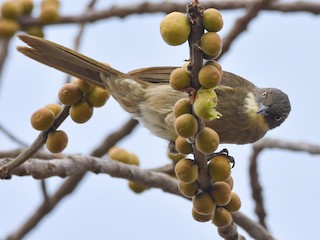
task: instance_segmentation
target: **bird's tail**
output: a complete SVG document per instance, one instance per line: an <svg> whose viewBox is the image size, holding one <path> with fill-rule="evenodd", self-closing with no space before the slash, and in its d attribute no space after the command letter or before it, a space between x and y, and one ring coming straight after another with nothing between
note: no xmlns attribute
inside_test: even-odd
<svg viewBox="0 0 320 240"><path fill-rule="evenodd" d="M18 46L16 49L25 55L41 63L52 67L71 75L82 79L98 86L103 87L104 85L100 77L100 74L108 75L109 78L118 77L125 74L114 69L104 64L87 57L75 51L62 46L47 40L38 37L27 35L22 34L17 37L30 46Z"/></svg>
<svg viewBox="0 0 320 240"><path fill-rule="evenodd" d="M18 46L17 50L27 56L41 63L52 67L78 78L98 86L107 88L112 96L119 102L126 111L134 114L138 114L136 105L142 100L143 92L143 87L146 83L139 79L116 70L104 64L87 57L75 51L52 42L44 39L28 35L21 34L17 37L30 46Z"/></svg>

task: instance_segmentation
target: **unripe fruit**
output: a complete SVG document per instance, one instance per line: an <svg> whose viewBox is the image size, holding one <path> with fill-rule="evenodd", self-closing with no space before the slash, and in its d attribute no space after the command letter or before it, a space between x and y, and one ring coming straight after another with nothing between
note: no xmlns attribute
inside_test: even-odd
<svg viewBox="0 0 320 240"><path fill-rule="evenodd" d="M118 147L113 147L108 150L108 155L111 159L124 163L129 164L130 159L130 155L129 152L122 148Z"/></svg>
<svg viewBox="0 0 320 240"><path fill-rule="evenodd" d="M223 26L223 20L220 12L217 10L213 8L209 8L205 10L203 16L203 25L206 30L210 32L217 32L221 30Z"/></svg>
<svg viewBox="0 0 320 240"><path fill-rule="evenodd" d="M214 59L218 57L221 53L222 49L222 41L220 37L217 33L212 32L208 32L204 34L203 34L200 40L201 48L204 53L209 56L210 59Z"/></svg>
<svg viewBox="0 0 320 240"><path fill-rule="evenodd" d="M45 108L41 108L32 114L31 119L31 121L32 127L38 130L42 131L47 130L53 125L55 117L54 113L50 110Z"/></svg>
<svg viewBox="0 0 320 240"><path fill-rule="evenodd" d="M42 0L41 7L41 8L45 7L49 5L53 5L55 8L59 9L60 5L60 1L58 0Z"/></svg>
<svg viewBox="0 0 320 240"><path fill-rule="evenodd" d="M241 206L241 201L239 195L234 192L232 192L231 195L231 199L229 203L225 206L223 207L225 208L231 212L234 212L239 210Z"/></svg>
<svg viewBox="0 0 320 240"><path fill-rule="evenodd" d="M94 107L100 107L104 106L108 99L109 99L110 95L107 91L108 90L98 87L94 87L92 91L85 96L88 102Z"/></svg>
<svg viewBox="0 0 320 240"><path fill-rule="evenodd" d="M170 75L170 84L173 89L178 90L182 90L187 88L190 87L191 80L190 76L190 72L185 68L177 68L173 70Z"/></svg>
<svg viewBox="0 0 320 240"><path fill-rule="evenodd" d="M78 87L75 85L71 83L68 83L63 85L58 94L58 99L59 97L60 102L66 105L73 105L79 102L82 96L82 94Z"/></svg>
<svg viewBox="0 0 320 240"><path fill-rule="evenodd" d="M70 116L74 122L79 123L84 123L88 121L92 116L93 114L93 108L87 101L81 100L81 101L74 105L72 105L69 111Z"/></svg>
<svg viewBox="0 0 320 240"><path fill-rule="evenodd" d="M186 183L191 183L197 180L198 176L198 168L197 164L193 161L189 159L180 159L175 166L175 172L177 179Z"/></svg>
<svg viewBox="0 0 320 240"><path fill-rule="evenodd" d="M195 100L193 104L193 109L197 116L203 120L208 121L209 121L220 118L221 117L220 113L216 111L217 101L217 96L215 92L212 88L209 89L201 87L197 92Z"/></svg>
<svg viewBox="0 0 320 240"><path fill-rule="evenodd" d="M195 144L196 148L201 152L205 154L210 154L214 152L217 148L220 142L219 137L219 136L213 129L206 127L198 133L196 137Z"/></svg>
<svg viewBox="0 0 320 240"><path fill-rule="evenodd" d="M129 159L128 164L139 166L140 164L140 162L138 158L135 154L129 152Z"/></svg>
<svg viewBox="0 0 320 240"><path fill-rule="evenodd" d="M223 207L217 207L215 211L215 214L212 220L213 224L215 224L217 227L222 228L229 226L232 222L232 216L230 212Z"/></svg>
<svg viewBox="0 0 320 240"><path fill-rule="evenodd" d="M147 189L147 187L137 182L131 181L129 181L129 185L128 183L130 189L134 192L138 194L138 193L142 193L143 191Z"/></svg>
<svg viewBox="0 0 320 240"><path fill-rule="evenodd" d="M178 183L178 188L181 194L184 196L188 198L191 198L195 196L198 192L200 187L198 182L196 181L195 181L191 183L187 183L180 181Z"/></svg>
<svg viewBox="0 0 320 240"><path fill-rule="evenodd" d="M5 19L0 19L0 37L7 38L11 38L20 28L20 26L17 21L13 20Z"/></svg>
<svg viewBox="0 0 320 240"><path fill-rule="evenodd" d="M176 163L183 158L185 158L186 155L184 154L179 153L175 153L168 151L167 150L167 155L169 159L170 159L175 163Z"/></svg>
<svg viewBox="0 0 320 240"><path fill-rule="evenodd" d="M211 65L206 65L202 67L199 72L198 77L199 82L201 85L202 86L206 88L215 88L220 82L222 77L220 71L215 67Z"/></svg>
<svg viewBox="0 0 320 240"><path fill-rule="evenodd" d="M175 130L178 135L185 138L189 138L195 135L198 129L198 125L197 121L193 115L191 114L184 114L180 116L175 120Z"/></svg>
<svg viewBox="0 0 320 240"><path fill-rule="evenodd" d="M192 104L190 102L189 98L180 98L175 104L173 108L173 113L175 118L176 118L183 114L188 113L192 114Z"/></svg>
<svg viewBox="0 0 320 240"><path fill-rule="evenodd" d="M81 79L76 79L75 82L78 87L80 90L81 91L84 93L88 94L89 93L93 90L95 86Z"/></svg>
<svg viewBox="0 0 320 240"><path fill-rule="evenodd" d="M229 160L226 156L220 155L213 157L210 161L208 167L209 173L213 181L224 181L228 178L230 177L231 172L231 168Z"/></svg>
<svg viewBox="0 0 320 240"><path fill-rule="evenodd" d="M230 188L233 189L234 183L232 176L230 175L225 181L228 185L229 183Z"/></svg>
<svg viewBox="0 0 320 240"><path fill-rule="evenodd" d="M22 14L26 15L31 13L33 9L34 6L33 1L34 0L18 0L18 4L21 6Z"/></svg>
<svg viewBox="0 0 320 240"><path fill-rule="evenodd" d="M193 201L193 206L194 210L200 214L207 215L214 213L216 206L215 202L213 200L210 195L206 192L200 192L194 197L193 198L192 203Z"/></svg>
<svg viewBox="0 0 320 240"><path fill-rule="evenodd" d="M222 77L223 75L223 71L221 66L220 63L215 60L210 60L206 62L205 65L211 65L217 68L219 71Z"/></svg>
<svg viewBox="0 0 320 240"><path fill-rule="evenodd" d="M213 199L217 205L221 206L225 206L226 205L230 202L231 198L231 189L229 185L225 182L221 181L217 182L215 182L212 186L210 190L210 194Z"/></svg>
<svg viewBox="0 0 320 240"><path fill-rule="evenodd" d="M12 19L16 19L20 16L22 12L22 8L21 7L17 2L13 1L7 1L3 3L2 2L1 8L1 12L2 18Z"/></svg>
<svg viewBox="0 0 320 240"><path fill-rule="evenodd" d="M58 130L60 131L55 131L48 134L48 137L46 142L46 146L49 151L53 153L58 153L63 151L67 145L68 141L68 137L66 133L64 131Z"/></svg>
<svg viewBox="0 0 320 240"><path fill-rule="evenodd" d="M210 214L206 215L201 214L196 211L193 208L192 210L192 215L195 220L199 222L206 222L212 220L212 219L214 216L214 212Z"/></svg>
<svg viewBox="0 0 320 240"><path fill-rule="evenodd" d="M187 141L187 139L180 136L178 136L175 141L175 145L176 149L179 153L185 154L189 154L193 152L193 149L192 144Z"/></svg>
<svg viewBox="0 0 320 240"><path fill-rule="evenodd" d="M40 26L30 26L25 29L26 33L30 35L35 36L42 38L44 37L44 33L42 27Z"/></svg>
<svg viewBox="0 0 320 240"><path fill-rule="evenodd" d="M173 12L165 16L165 18L161 21L160 26L160 32L163 39L167 44L175 46L178 45L182 44L187 41L189 35L191 30L191 28L186 15L182 13L178 12Z"/></svg>
<svg viewBox="0 0 320 240"><path fill-rule="evenodd" d="M55 5L56 4L47 4L42 6L39 18L41 23L46 24L50 23L54 23L58 21L60 17L59 10Z"/></svg>
<svg viewBox="0 0 320 240"><path fill-rule="evenodd" d="M61 112L62 108L62 107L61 105L52 103L53 104L49 104L45 106L45 108L50 110L54 113L55 117Z"/></svg>

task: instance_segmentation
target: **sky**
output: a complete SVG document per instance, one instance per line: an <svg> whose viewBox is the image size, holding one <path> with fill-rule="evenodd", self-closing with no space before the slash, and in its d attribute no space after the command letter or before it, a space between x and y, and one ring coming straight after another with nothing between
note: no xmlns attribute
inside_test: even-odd
<svg viewBox="0 0 320 240"><path fill-rule="evenodd" d="M319 144L319 115L317 98L320 87L319 74L320 35L318 31L320 24L320 17L306 13L296 13L262 12L249 26L246 32L238 38L230 50L220 61L224 70L230 71L251 81L259 87L276 87L287 93L291 102L292 110L288 118L282 126L268 133L267 137L296 142ZM68 197L30 233L25 238L26 240L55 239L129 239L173 239L219 239L216 228L211 223L198 223L191 217L191 203L176 196L164 193L158 189L152 189L137 196L128 189L126 180L118 179L103 174L99 175L88 173L74 193ZM259 174L263 186L268 225L272 234L278 239L313 239L317 228L320 215L320 193L316 184L320 181L318 170L320 166L319 157L307 154L282 150L269 150L262 153L259 159ZM165 14L131 15L124 19L114 18L87 25L80 52L100 61L109 63L113 67L124 72L143 67L158 66L181 66L188 57L188 44L176 47L169 46L160 37L159 24ZM23 43L16 38L10 43L10 51L2 77L2 84L0 90L0 123L16 136L29 144L35 139L38 133L30 126L30 116L37 109L49 103L57 102L57 93L66 78L64 74L26 58L14 49ZM0 240L4 238L22 224L26 219L42 201L40 182L30 177L14 177L9 181L0 181L0 213ZM88 154L98 145L103 138L126 122L131 117L111 98L104 108L96 109L93 117L88 123L80 125L74 123L69 119L60 127L68 133L69 143L64 153L75 153ZM142 168L156 167L169 163L166 154L167 142L157 138L144 128L138 126L130 137L121 141L118 145L139 155ZM251 196L248 173L251 145L221 145L221 149L227 147L237 163L232 173L235 183L234 191L240 195L242 202L242 212L254 219L254 204ZM65 26L55 25L45 28L46 38L71 48L78 29L77 25L71 24ZM62 1L62 14L78 14L85 9L86 1ZM221 32L221 37L225 36L232 27L236 19L244 13L240 10L222 11L225 22L225 26ZM0 151L15 149L19 147L0 132ZM49 192L53 194L63 180L56 176L47 180ZM140 1L100 1L97 7L105 7L114 4L136 3ZM239 232L250 238L239 227Z"/></svg>

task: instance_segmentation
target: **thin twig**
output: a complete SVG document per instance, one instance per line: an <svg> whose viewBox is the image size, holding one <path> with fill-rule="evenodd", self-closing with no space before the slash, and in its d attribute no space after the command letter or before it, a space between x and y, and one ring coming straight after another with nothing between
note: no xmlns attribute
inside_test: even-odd
<svg viewBox="0 0 320 240"><path fill-rule="evenodd" d="M136 166L120 163L112 160L95 158L96 157L78 155L72 158L62 159L44 160L33 159L25 163L15 170L14 174L25 174L32 175L36 177L53 176L64 176L67 174L75 174L80 171L86 171L90 170L96 173L107 173L115 177L119 177L140 182L147 186L159 188L172 194L181 196L177 188L177 180L171 177L166 174L155 172L148 170L143 170ZM43 203L41 205L30 219L23 226L20 230L6 238L11 240L20 239L29 231L34 228L37 223L66 195L72 192L80 181L75 177L81 175L74 175L76 176L67 178L68 184L64 183L59 189L54 196L50 197L51 206L49 206ZM245 230L255 239L274 239L268 231L259 224L250 219L241 212L231 213L236 224L237 224ZM8 160L0 159L0 164ZM27 231L23 234L21 231Z"/></svg>
<svg viewBox="0 0 320 240"><path fill-rule="evenodd" d="M18 144L19 146L24 147L28 146L28 144L27 144L21 140L19 139L10 132L3 126L0 123L0 131L4 134L10 139L14 142Z"/></svg>
<svg viewBox="0 0 320 240"><path fill-rule="evenodd" d="M249 5L247 12L242 17L238 18L236 22L231 30L223 39L223 47L222 54L226 53L230 48L235 39L242 33L246 30L249 24L258 14L263 8L265 8L273 2L273 0L263 0L256 2L252 1L252 3L250 7Z"/></svg>
<svg viewBox="0 0 320 240"><path fill-rule="evenodd" d="M87 14L83 14L76 16L61 16L59 21L55 23L49 25L58 24L91 23L100 20L102 20L114 17L124 18L134 14L166 13L176 11L185 12L185 7L186 3L167 1L157 3L145 2L124 6L114 6ZM264 6L260 10L274 11L278 11L286 13L299 12L305 12L315 14L320 14L320 3L314 2L297 1L295 2L283 2L277 1L269 5ZM222 10L230 10L247 8L253 4L251 3L260 3L260 1L254 0L236 0L220 1L216 1L204 2L203 5L205 8L212 7ZM23 28L34 25L42 25L38 18L26 17L20 21Z"/></svg>
<svg viewBox="0 0 320 240"><path fill-rule="evenodd" d="M85 172L68 178L63 182L59 188L53 195L49 197L48 201L44 201L35 211L20 227L7 237L7 240L16 240L21 239L30 231L48 214L57 206L60 201L73 192L85 175ZM104 155L108 150L118 142L130 134L137 125L137 121L132 119L131 119L123 125L121 128L108 136L91 154L93 156L100 157Z"/></svg>
<svg viewBox="0 0 320 240"><path fill-rule="evenodd" d="M320 154L320 145L310 144L303 142L296 142L274 139L263 138L264 139L254 144L250 158L249 174L251 187L252 191L252 196L254 200L255 204L255 212L259 220L260 224L267 228L265 220L266 216L266 212L263 199L263 189L259 179L258 166L258 157L261 152L266 149L279 149L293 151L305 152L311 154Z"/></svg>
<svg viewBox="0 0 320 240"><path fill-rule="evenodd" d="M7 60L8 51L10 40L11 39L0 38L0 90L1 88L2 83L1 85L1 83L3 68L6 58Z"/></svg>
<svg viewBox="0 0 320 240"><path fill-rule="evenodd" d="M11 172L16 168L22 164L35 154L45 143L48 135L51 131L56 130L60 125L67 117L69 114L69 110L70 106L65 106L61 112L57 117L52 127L49 129L40 133L33 143L16 157L16 158L4 165L0 167L0 179L6 179L10 178Z"/></svg>

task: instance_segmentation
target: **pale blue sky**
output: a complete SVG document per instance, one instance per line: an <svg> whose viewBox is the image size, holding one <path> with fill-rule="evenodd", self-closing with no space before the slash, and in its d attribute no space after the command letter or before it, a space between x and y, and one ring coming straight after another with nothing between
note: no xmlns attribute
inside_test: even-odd
<svg viewBox="0 0 320 240"><path fill-rule="evenodd" d="M298 142L302 141L319 144L319 129L318 92L320 88L319 67L320 18L315 15L304 13L287 14L274 12L264 12L250 24L248 29L235 43L221 61L222 68L244 77L262 87L278 87L288 94L291 101L292 111L289 117L281 127L268 133L267 137L277 138ZM166 194L159 190L151 190L139 195L133 194L127 187L127 182L104 175L87 174L86 178L74 193L66 199L24 239L30 240L77 239L146 239L219 239L216 228L209 223L198 223L193 220L191 214L191 203L178 197ZM314 239L316 234L309 229L317 229L320 215L320 193L317 186L320 180L319 170L320 166L319 157L285 151L273 150L262 153L259 163L260 176L264 189L265 203L268 215L267 222L274 236L278 239ZM81 52L100 61L107 62L117 69L125 72L136 68L161 65L182 65L184 59L188 58L188 48L186 44L178 47L169 46L162 41L159 31L159 24L165 14L147 14L130 16L124 19L113 18L107 21L101 21L87 26L81 49ZM37 136L37 132L30 126L29 119L33 111L56 100L57 93L65 78L63 74L28 59L15 51L15 46L23 44L16 39L11 42L10 53L3 76L0 96L1 124L24 141L30 143ZM14 177L9 181L2 181L0 185L1 201L0 239L4 238L27 218L41 201L40 182L28 177ZM78 125L68 120L61 126L69 134L69 144L65 153L88 153L100 142L103 137L122 124L129 117L112 98L105 107L95 110L93 118L85 125ZM145 129L138 127L130 137L121 142L120 146L134 152L140 157L143 168L155 167L169 162L166 158L166 142L153 136ZM235 190L240 196L243 203L241 211L255 219L253 212L254 207L249 186L248 171L248 157L250 153L250 145L242 146L227 145L229 151L235 158L237 163L233 173L235 184ZM51 26L45 29L46 38L72 48L74 36L77 32L77 25ZM87 0L62 1L62 13L75 14L84 9ZM220 35L226 34L242 11L222 11L226 24ZM0 151L17 148L16 145L0 133ZM50 193L61 183L61 178L51 178L48 182ZM100 1L99 6L107 6L113 3L128 3L140 1Z"/></svg>

